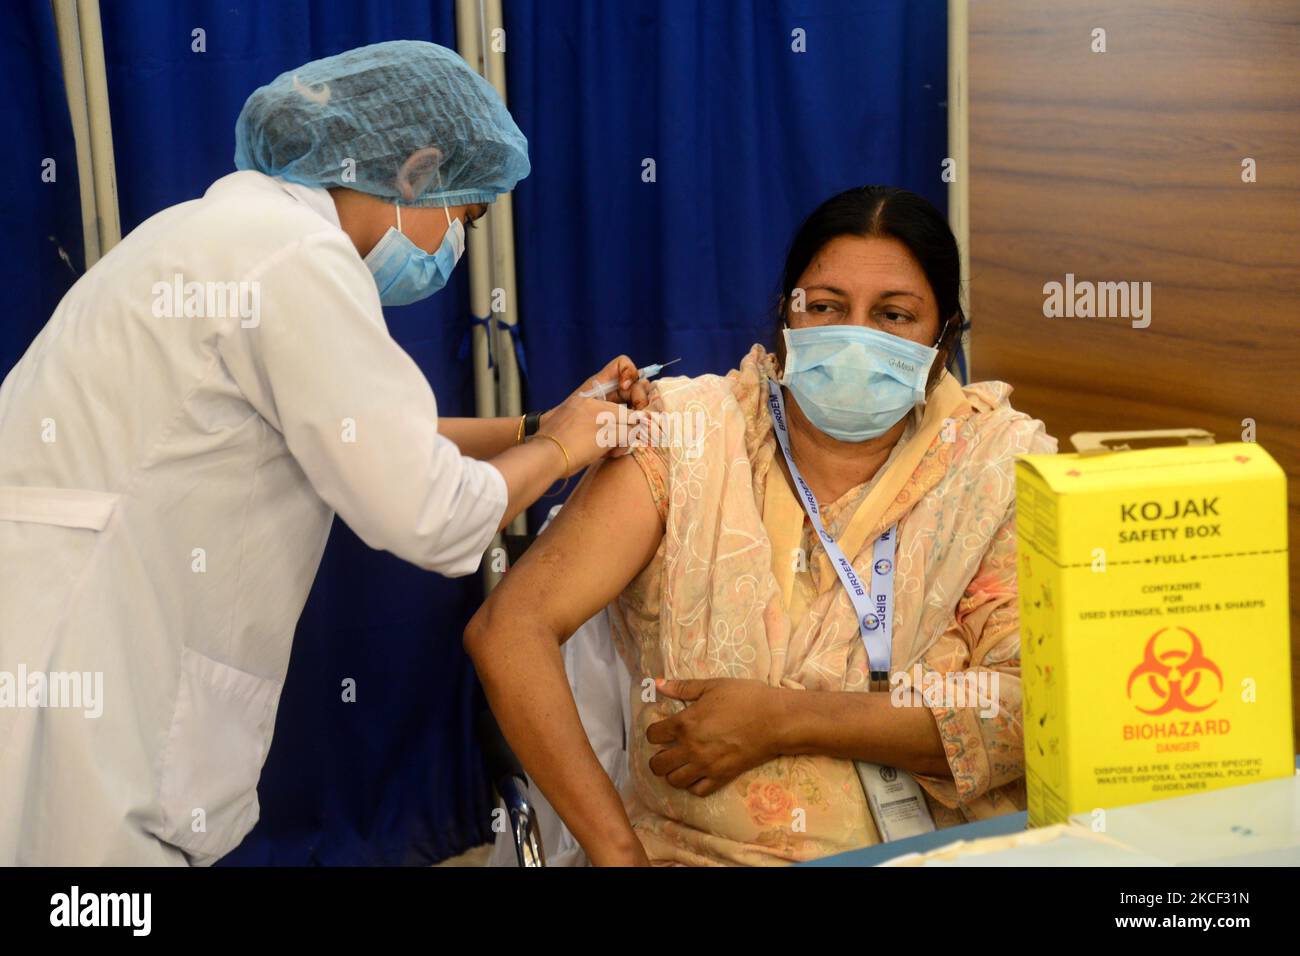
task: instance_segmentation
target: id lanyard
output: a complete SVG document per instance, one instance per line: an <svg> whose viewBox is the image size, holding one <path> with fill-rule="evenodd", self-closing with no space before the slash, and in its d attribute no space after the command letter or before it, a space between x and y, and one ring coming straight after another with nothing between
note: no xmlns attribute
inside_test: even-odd
<svg viewBox="0 0 1300 956"><path fill-rule="evenodd" d="M769 399L768 403L776 437L798 490L801 502L854 608L861 636L868 657L871 682L888 681L892 643L895 557L897 524L886 530L877 539L873 547L871 594L866 592L856 571L836 541L824 528L816 498L796 466L791 453L784 405L779 385L768 378Z"/></svg>

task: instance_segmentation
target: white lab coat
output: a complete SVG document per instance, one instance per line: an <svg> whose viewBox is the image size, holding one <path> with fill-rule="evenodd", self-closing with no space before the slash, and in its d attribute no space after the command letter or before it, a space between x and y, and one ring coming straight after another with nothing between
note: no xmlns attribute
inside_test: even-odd
<svg viewBox="0 0 1300 956"><path fill-rule="evenodd" d="M340 226L328 193L241 171L215 182L203 198L167 209L143 223L75 284L0 390L0 864L207 864L234 848L258 820L257 783L270 743L294 628L318 567L335 511L368 544L447 576L473 573L506 507L506 483L495 467L463 457L438 430L435 396L413 360L388 336L373 278ZM183 282L256 283L261 311L223 317L204 300L204 317L163 317L159 284L180 274ZM39 706L39 673L64 683L60 703L74 700L67 673L102 678L102 708Z"/></svg>

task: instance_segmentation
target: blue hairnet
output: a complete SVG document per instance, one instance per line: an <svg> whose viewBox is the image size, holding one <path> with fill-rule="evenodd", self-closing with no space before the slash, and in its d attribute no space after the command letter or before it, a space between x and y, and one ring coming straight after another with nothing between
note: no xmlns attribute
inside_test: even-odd
<svg viewBox="0 0 1300 956"><path fill-rule="evenodd" d="M235 165L299 183L323 187L345 187L412 206L455 206L491 202L528 174L527 143L495 89L452 50L422 41L391 41L363 47L311 62L253 91L237 119Z"/></svg>

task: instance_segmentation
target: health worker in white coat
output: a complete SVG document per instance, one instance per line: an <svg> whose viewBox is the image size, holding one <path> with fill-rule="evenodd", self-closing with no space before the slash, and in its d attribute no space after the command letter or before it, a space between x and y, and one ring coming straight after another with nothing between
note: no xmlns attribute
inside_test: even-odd
<svg viewBox="0 0 1300 956"><path fill-rule="evenodd" d="M237 122L236 172L215 182L202 198L166 209L140 225L74 285L0 389L0 864L207 864L236 847L258 819L256 788L271 738L294 629L317 570L335 512L369 545L446 576L472 574L494 534L555 482L603 456L598 415L617 406L576 395L538 419L440 419L432 389L415 363L389 335L380 306L411 303L439 290L464 247L464 226L529 172L526 141L494 90L452 51L429 43L401 41L370 46L307 64L252 93ZM632 362L620 356L597 376L619 384L619 399L644 404Z"/></svg>

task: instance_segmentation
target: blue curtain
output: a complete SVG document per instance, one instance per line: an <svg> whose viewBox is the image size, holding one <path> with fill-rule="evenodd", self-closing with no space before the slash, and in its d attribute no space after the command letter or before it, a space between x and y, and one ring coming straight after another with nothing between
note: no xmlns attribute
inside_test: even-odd
<svg viewBox="0 0 1300 956"><path fill-rule="evenodd" d="M9 94L0 98L0 125L7 142L8 183L0 192L0 281L5 291L5 309L0 324L0 377L8 373L84 268L82 227L76 159L52 13L50 4L33 1L12 5L0 19L0 75Z"/></svg>
<svg viewBox="0 0 1300 956"><path fill-rule="evenodd" d="M796 225L818 202L847 187L882 181L911 188L947 208L939 173L946 142L946 18L944 0L504 0L509 103L530 144L533 171L515 193L517 267L529 406L553 405L612 355L625 351L641 363L683 357L674 371L693 374L731 369L753 341L771 341L774 300L784 251ZM226 863L416 864L436 861L490 839L490 804L471 727L481 698L459 636L482 595L477 577L450 582L370 550L338 522L298 629L272 747L259 789L262 821ZM155 3L101 0L124 232L166 206L197 196L232 167L234 118L251 89L307 60L383 39L415 38L456 46L451 0L421 3L308 0ZM26 0L0 27L0 67L11 86L36 95L6 98L0 116L19 149L19 170L38 184L42 157L57 159L57 184L7 190L0 200L0 259L10 298L9 318L0 326L0 373L16 361L83 266L72 145L47 0ZM430 377L443 415L472 414L471 369L459 358L470 322L464 269L431 301L386 313L391 331ZM341 702L346 677L357 681L357 703Z"/></svg>
<svg viewBox="0 0 1300 956"><path fill-rule="evenodd" d="M627 351L639 365L682 357L674 373L722 372L734 368L752 343L773 341L775 305L784 254L797 224L822 200L849 187L884 182L912 189L946 210L948 195L939 175L946 150L946 6L943 0L782 0L775 2L668 0L505 0L509 107L529 139L534 172L515 192L518 273L532 405L549 406L611 355Z"/></svg>

